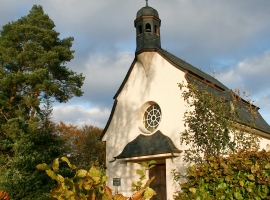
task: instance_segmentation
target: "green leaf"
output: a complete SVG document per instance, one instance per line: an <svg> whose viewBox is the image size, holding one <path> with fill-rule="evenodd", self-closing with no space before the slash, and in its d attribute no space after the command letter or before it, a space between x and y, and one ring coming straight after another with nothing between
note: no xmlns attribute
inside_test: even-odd
<svg viewBox="0 0 270 200"><path fill-rule="evenodd" d="M101 179L101 174L102 176L101 172L102 171L100 171L94 167L91 167L88 174L89 174L89 176L95 181L95 185L96 184L100 183Z"/></svg>
<svg viewBox="0 0 270 200"><path fill-rule="evenodd" d="M150 160L152 161L149 161L148 165L152 165L157 163L156 162L155 160Z"/></svg>
<svg viewBox="0 0 270 200"><path fill-rule="evenodd" d="M142 161L141 166L146 168L147 166L148 168L148 164L144 162L143 163Z"/></svg>
<svg viewBox="0 0 270 200"><path fill-rule="evenodd" d="M242 195L238 192L235 192L234 195L237 200L243 200L243 199Z"/></svg>
<svg viewBox="0 0 270 200"><path fill-rule="evenodd" d="M239 183L243 188L245 184L244 185L244 181L240 180Z"/></svg>
<svg viewBox="0 0 270 200"><path fill-rule="evenodd" d="M87 174L87 171L82 169L81 169L77 171L75 175L75 178L85 178Z"/></svg>
<svg viewBox="0 0 270 200"><path fill-rule="evenodd" d="M59 170L59 159L57 158L55 159L54 160L52 164L52 168L54 172L55 170L55 172Z"/></svg>
<svg viewBox="0 0 270 200"><path fill-rule="evenodd" d="M253 174L249 174L247 177L249 178L247 179L254 181L255 179Z"/></svg>
<svg viewBox="0 0 270 200"><path fill-rule="evenodd" d="M265 169L270 169L270 163L269 163L265 165Z"/></svg>
<svg viewBox="0 0 270 200"><path fill-rule="evenodd" d="M41 163L43 164L38 164L36 167L36 169L41 170L45 170L50 169L50 166L45 163Z"/></svg>
<svg viewBox="0 0 270 200"><path fill-rule="evenodd" d="M73 189L74 185L74 183L72 179L66 178L61 180L64 180L61 182L65 182L63 183L71 189Z"/></svg>
<svg viewBox="0 0 270 200"><path fill-rule="evenodd" d="M196 194L196 188L189 188L190 189L188 190L194 194Z"/></svg>
<svg viewBox="0 0 270 200"><path fill-rule="evenodd" d="M144 175L144 172L142 170L138 169L137 168L136 173L140 175Z"/></svg>
<svg viewBox="0 0 270 200"><path fill-rule="evenodd" d="M65 181L65 178L59 174L56 175L57 179L56 180L62 183Z"/></svg>
<svg viewBox="0 0 270 200"><path fill-rule="evenodd" d="M56 176L55 172L50 169L46 170L47 175L50 177L52 178L50 179L57 180L57 176Z"/></svg>
<svg viewBox="0 0 270 200"><path fill-rule="evenodd" d="M220 190L225 190L227 186L227 184L225 183L220 183L217 188Z"/></svg>
<svg viewBox="0 0 270 200"><path fill-rule="evenodd" d="M72 169L76 169L76 166L71 164L67 157L61 157L61 160L67 163L71 170Z"/></svg>
<svg viewBox="0 0 270 200"><path fill-rule="evenodd" d="M156 196L156 192L151 188L147 187L145 190L144 195L143 194L144 199L149 199L153 197L155 194Z"/></svg>

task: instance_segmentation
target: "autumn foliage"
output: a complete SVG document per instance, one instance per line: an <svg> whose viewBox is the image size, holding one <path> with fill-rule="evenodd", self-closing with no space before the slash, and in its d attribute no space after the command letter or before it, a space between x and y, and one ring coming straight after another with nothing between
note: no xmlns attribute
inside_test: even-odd
<svg viewBox="0 0 270 200"><path fill-rule="evenodd" d="M1 190L0 191L0 200L10 200L10 197L9 196L5 191Z"/></svg>
<svg viewBox="0 0 270 200"><path fill-rule="evenodd" d="M70 161L80 168L88 168L93 165L100 167L105 167L105 143L99 140L99 138L103 130L103 129L90 125L84 125L81 129L77 126L70 124L68 125L62 122L57 125L57 130L60 135L65 141L65 148L66 154Z"/></svg>
<svg viewBox="0 0 270 200"><path fill-rule="evenodd" d="M270 151L266 152L265 150L259 151L249 151L239 150L237 154L232 154L226 157L209 157L200 165L196 166L192 166L187 169L186 182L181 184L181 191L177 192L174 197L175 200L184 200L188 199L191 200L201 200L205 199L209 200L220 199L237 199L235 200L252 199L259 200L266 199L270 199ZM175 176L176 178L180 178L180 176Z"/></svg>
<svg viewBox="0 0 270 200"><path fill-rule="evenodd" d="M69 161L65 156L61 158L57 158L50 164L43 163L36 166L37 170L45 170L45 171L49 177L57 182L57 186L52 189L48 197L52 199L65 200L95 200L99 199L106 200L124 200L128 199L133 200L138 200L149 199L156 194L154 190L149 187L150 184L154 178L153 176L147 181L143 185L141 181L145 179L146 173L150 168L154 167L155 161L151 161L148 163L142 163L143 170L138 169L136 172L140 175L140 180L135 190L136 192L129 198L124 197L122 194L113 194L112 190L106 185L107 177L98 169L92 166L89 170L79 169ZM68 177L64 177L61 175L59 170L61 162L67 164L70 170L74 172L74 176ZM132 185L135 186L135 184Z"/></svg>

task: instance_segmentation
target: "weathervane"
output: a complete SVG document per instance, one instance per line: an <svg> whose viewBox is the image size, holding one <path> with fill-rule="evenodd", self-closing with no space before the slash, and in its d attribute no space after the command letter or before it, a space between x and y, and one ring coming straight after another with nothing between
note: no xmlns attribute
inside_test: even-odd
<svg viewBox="0 0 270 200"><path fill-rule="evenodd" d="M146 0L146 7L148 7L148 0Z"/></svg>

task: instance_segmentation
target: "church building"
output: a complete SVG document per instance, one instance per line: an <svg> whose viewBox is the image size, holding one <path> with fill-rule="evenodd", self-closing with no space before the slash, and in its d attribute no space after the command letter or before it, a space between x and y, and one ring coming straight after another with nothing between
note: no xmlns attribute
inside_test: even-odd
<svg viewBox="0 0 270 200"><path fill-rule="evenodd" d="M179 157L186 147L181 145L180 140L180 133L185 130L183 119L186 108L186 103L183 98L178 83L183 83L187 84L191 82L203 84L208 84L212 92L231 98L232 93L230 89L213 77L168 52L162 48L161 41L161 20L158 13L154 8L150 7L146 0L146 6L141 8L137 13L134 23L136 34L136 49L134 59L122 83L114 97L114 104L109 118L105 128L101 136L102 141L106 142L106 173L108 177L107 185L111 188L116 190L126 196L131 196L132 193L131 188L132 182L138 182L138 177L135 170L140 168L140 163L154 160L158 163L150 172L150 176L156 176L153 188L159 193L152 199L165 200L173 200L172 196L179 184L174 181L171 172L178 165ZM259 135L261 143L261 148L269 148L270 140L270 127L259 113L255 121L256 127L255 133Z"/></svg>

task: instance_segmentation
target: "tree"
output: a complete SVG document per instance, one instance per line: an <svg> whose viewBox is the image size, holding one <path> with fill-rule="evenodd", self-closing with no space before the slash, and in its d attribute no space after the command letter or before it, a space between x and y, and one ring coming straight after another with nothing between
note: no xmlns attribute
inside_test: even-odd
<svg viewBox="0 0 270 200"><path fill-rule="evenodd" d="M187 103L188 108L184 115L184 123L187 129L182 133L181 142L189 146L189 149L185 151L184 158L186 162L198 164L202 163L205 158L216 156L227 155L230 153L235 153L240 149L258 149L259 143L258 137L254 134L246 131L245 126L254 127L254 118L257 112L256 107L252 105L250 101L243 102L243 100L236 93L230 92L233 96L231 100L223 93L222 95L211 92L211 88L208 86L197 85L190 83L188 85L180 84L179 85L182 91L182 96ZM246 118L240 113L247 112L249 113L249 118Z"/></svg>
<svg viewBox="0 0 270 200"><path fill-rule="evenodd" d="M1 166L0 189L6 190L10 195L12 199L38 199L44 192L48 192L52 186L46 183L51 181L35 169L36 164L43 162L50 162L61 154L63 149L61 140L55 133L55 126L50 122L49 117L51 113L50 105L53 99L59 102L65 102L74 96L80 96L84 93L80 89L83 84L84 78L82 74L78 74L68 69L65 64L73 58L74 51L70 50L73 39L72 37L61 39L59 37L59 33L54 30L55 26L53 21L45 14L41 6L34 5L29 14L14 22L9 23L4 26L0 33L0 138ZM45 104L45 108L41 107Z"/></svg>
<svg viewBox="0 0 270 200"><path fill-rule="evenodd" d="M85 125L81 128L71 124L67 125L61 121L57 126L57 128L62 138L64 139L67 156L68 156L70 161L80 168L84 168L84 169L88 168L93 165L97 167L105 168L105 143L99 140L101 134L103 129L90 125Z"/></svg>
<svg viewBox="0 0 270 200"><path fill-rule="evenodd" d="M51 161L56 157L63 155L63 141L56 133L55 124L49 121L48 117L51 110L44 106L45 107L39 110L47 117L45 118L42 116L36 117L36 121L31 121L25 122L23 119L15 118L9 120L8 124L3 125L3 130L6 131L6 134L11 135L12 143L12 155L6 158L7 162L2 168L0 179L0 188L8 193L12 199L47 199L45 195L48 193L55 184L46 176L35 168L35 164L45 161Z"/></svg>

